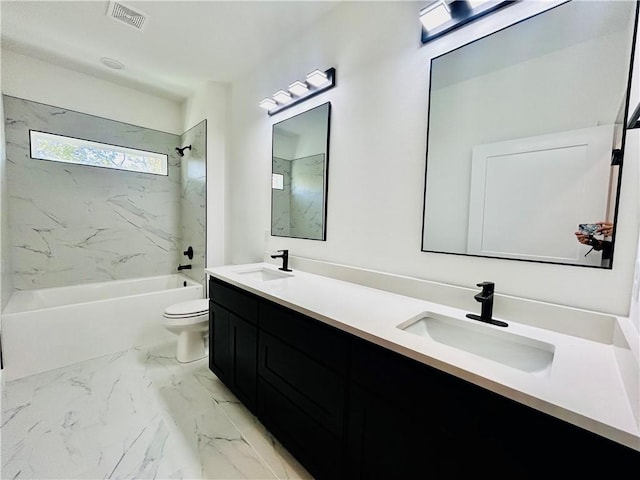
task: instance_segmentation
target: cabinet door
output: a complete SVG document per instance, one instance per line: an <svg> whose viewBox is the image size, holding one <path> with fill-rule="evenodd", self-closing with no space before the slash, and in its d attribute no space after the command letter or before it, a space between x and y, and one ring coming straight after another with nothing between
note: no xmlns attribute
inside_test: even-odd
<svg viewBox="0 0 640 480"><path fill-rule="evenodd" d="M253 412L255 411L256 397L257 367L257 350L258 346L257 333L257 328L241 318L233 314L230 314L230 345L232 361L232 376L230 383L231 389L242 402L246 406Z"/></svg>
<svg viewBox="0 0 640 480"><path fill-rule="evenodd" d="M532 478L528 475L529 465L515 463L513 458L505 453L505 441L513 441L504 437L504 423L501 419L503 404L496 395L485 395L482 390L452 376L380 347L359 341L353 343L348 438L349 477L364 479L389 478L430 478L441 479L474 478L481 474L497 479Z"/></svg>
<svg viewBox="0 0 640 480"><path fill-rule="evenodd" d="M209 365L210 370L222 381L228 385L232 364L229 337L230 335L230 314L227 310L210 301L209 316L209 328L210 342Z"/></svg>
<svg viewBox="0 0 640 480"><path fill-rule="evenodd" d="M258 416L262 422L274 435L317 480L334 480L346 478L343 466L343 443L325 429L321 424L298 408L296 404L259 376L258 399Z"/></svg>
<svg viewBox="0 0 640 480"><path fill-rule="evenodd" d="M462 463L458 457L458 451L449 436L435 431L424 412L405 408L404 398L398 398L393 402L353 385L351 390L348 433L347 438L348 478L355 480L420 479L457 478L458 471L457 467Z"/></svg>
<svg viewBox="0 0 640 480"><path fill-rule="evenodd" d="M342 437L344 425L345 379L311 357L307 353L281 341L265 332L261 332L259 351L259 357L258 371L260 376L296 405L300 409L337 437Z"/></svg>

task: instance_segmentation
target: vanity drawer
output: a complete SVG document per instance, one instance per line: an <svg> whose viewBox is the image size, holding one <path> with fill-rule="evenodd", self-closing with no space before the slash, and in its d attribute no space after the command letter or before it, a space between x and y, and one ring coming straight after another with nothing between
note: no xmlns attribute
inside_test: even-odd
<svg viewBox="0 0 640 480"><path fill-rule="evenodd" d="M220 305L237 315L255 325L257 324L258 310L258 301L256 297L249 293L214 278L210 278L209 287L209 292L210 300Z"/></svg>
<svg viewBox="0 0 640 480"><path fill-rule="evenodd" d="M347 370L349 345L348 341L349 335L302 314L265 302L260 302L260 328L301 351L314 360L331 368L341 375L346 375Z"/></svg>
<svg viewBox="0 0 640 480"><path fill-rule="evenodd" d="M351 382L391 402L395 402L398 398L402 398L403 407L411 410L429 412L430 422L435 426L439 426L445 430L458 432L475 430L482 427L478 426L479 419L475 411L480 410L488 417L500 404L499 396L446 373L384 348L366 341L357 339L353 343L352 349L350 378ZM475 398L474 409L469 409L469 398ZM454 412L451 416L447 412Z"/></svg>
<svg viewBox="0 0 640 480"><path fill-rule="evenodd" d="M344 478L343 459L344 443L329 433L317 422L300 410L297 406L268 383L259 378L258 383L258 415L261 421L286 449L294 455L316 479L335 479Z"/></svg>
<svg viewBox="0 0 640 480"><path fill-rule="evenodd" d="M339 375L324 365L307 356L305 352L283 342L269 334L261 331L259 343L258 375L291 401L300 409L337 436L342 436L344 421L344 410L346 390L344 377Z"/></svg>

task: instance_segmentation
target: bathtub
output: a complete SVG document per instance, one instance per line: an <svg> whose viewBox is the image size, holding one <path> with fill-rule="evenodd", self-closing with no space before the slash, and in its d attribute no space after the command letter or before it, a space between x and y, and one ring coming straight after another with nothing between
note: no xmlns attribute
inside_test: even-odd
<svg viewBox="0 0 640 480"><path fill-rule="evenodd" d="M1 325L3 364L3 380L9 380L19 378L135 347L173 341L177 338L161 326L162 313L167 306L180 302L204 297L204 286L180 274L161 276L14 292L2 313Z"/></svg>

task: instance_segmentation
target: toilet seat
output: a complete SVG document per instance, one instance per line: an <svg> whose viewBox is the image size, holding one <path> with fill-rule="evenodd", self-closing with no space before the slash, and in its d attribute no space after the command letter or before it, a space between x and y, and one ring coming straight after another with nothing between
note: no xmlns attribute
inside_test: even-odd
<svg viewBox="0 0 640 480"><path fill-rule="evenodd" d="M164 317L170 319L184 319L202 316L207 314L209 309L209 303L208 299L200 299L177 303L166 308L163 314Z"/></svg>
<svg viewBox="0 0 640 480"><path fill-rule="evenodd" d="M209 314L209 301L206 297L205 299L192 300L170 305L164 309L162 323L165 328L178 336L176 354L176 358L179 362L184 363L192 362L207 357L209 350L208 346Z"/></svg>

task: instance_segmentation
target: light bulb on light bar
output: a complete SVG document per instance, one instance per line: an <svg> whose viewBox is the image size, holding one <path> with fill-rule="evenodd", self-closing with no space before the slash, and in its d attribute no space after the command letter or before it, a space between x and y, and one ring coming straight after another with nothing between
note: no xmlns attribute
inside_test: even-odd
<svg viewBox="0 0 640 480"><path fill-rule="evenodd" d="M306 76L307 81L301 80L294 81L289 85L287 90L283 89L277 91L270 97L266 98L259 102L259 106L267 110L268 115L271 116L313 97L318 94L326 92L335 86L336 82L336 69L332 67L324 71L317 69L313 71Z"/></svg>
<svg viewBox="0 0 640 480"><path fill-rule="evenodd" d="M309 91L307 84L304 82L298 81L296 81L290 85L289 86L288 91L297 96L301 96L305 94Z"/></svg>
<svg viewBox="0 0 640 480"><path fill-rule="evenodd" d="M489 3L490 0L467 0L467 2L472 9L474 9L484 4Z"/></svg>
<svg viewBox="0 0 640 480"><path fill-rule="evenodd" d="M426 30L430 31L448 22L452 17L449 9L444 0L442 0L434 5L425 8L420 11L420 20Z"/></svg>
<svg viewBox="0 0 640 480"><path fill-rule="evenodd" d="M259 106L267 110L271 110L277 106L277 104L273 99L269 98L265 98L259 102Z"/></svg>
<svg viewBox="0 0 640 480"><path fill-rule="evenodd" d="M315 70L306 76L307 83L317 88L318 88L328 83L329 81L326 73L319 70Z"/></svg>
<svg viewBox="0 0 640 480"><path fill-rule="evenodd" d="M273 99L275 99L278 103L283 104L290 102L292 99L291 95L283 90L279 90L273 95Z"/></svg>

